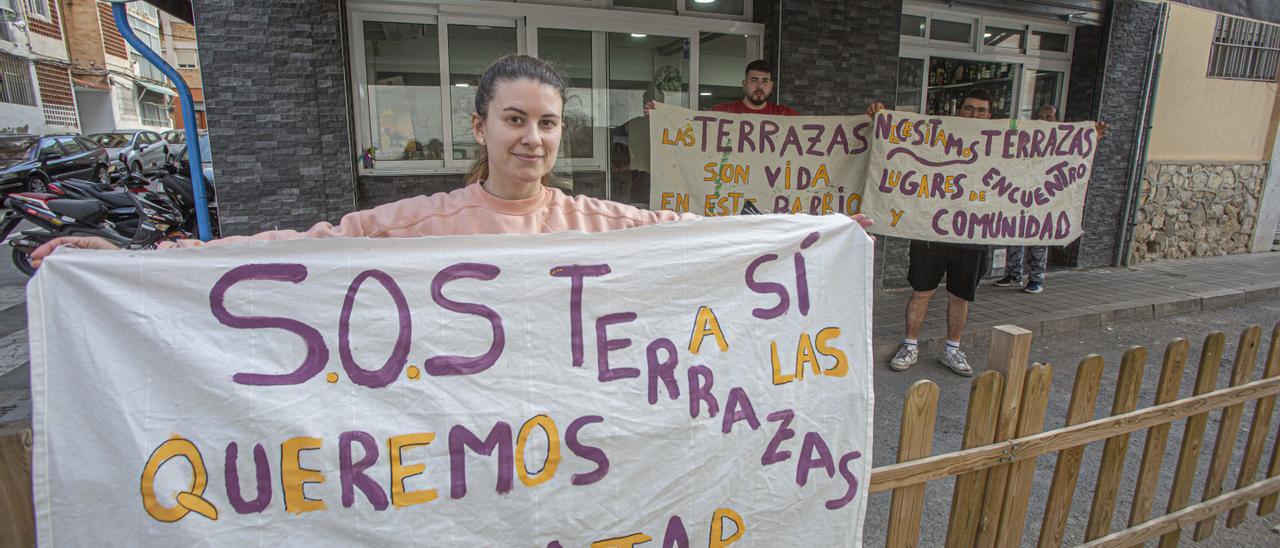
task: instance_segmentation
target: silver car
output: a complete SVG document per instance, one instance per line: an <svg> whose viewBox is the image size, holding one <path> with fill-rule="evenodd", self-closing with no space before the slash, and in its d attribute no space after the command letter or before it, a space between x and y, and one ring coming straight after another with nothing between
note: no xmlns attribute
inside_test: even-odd
<svg viewBox="0 0 1280 548"><path fill-rule="evenodd" d="M110 159L115 170L124 170L144 174L156 173L173 160L174 155L170 150L170 145L156 132L145 130L119 130L112 132L100 133L89 135L89 140L107 149Z"/></svg>

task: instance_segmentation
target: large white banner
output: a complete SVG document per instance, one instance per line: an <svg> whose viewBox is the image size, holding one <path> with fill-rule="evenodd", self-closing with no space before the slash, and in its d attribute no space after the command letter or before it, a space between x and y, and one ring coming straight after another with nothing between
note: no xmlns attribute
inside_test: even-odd
<svg viewBox="0 0 1280 548"><path fill-rule="evenodd" d="M200 249L123 252L58 250L28 286L35 416L34 479L39 539L46 546L447 546L618 547L649 541L654 546L857 546L861 540L872 449L871 240L847 217L768 216L691 221L599 234L257 242Z"/></svg>
<svg viewBox="0 0 1280 548"><path fill-rule="evenodd" d="M771 213L864 214L874 219L873 233L923 240L1000 245L1064 245L1080 237L1084 201L1098 139L1092 122L1065 123L1018 120L983 120L882 110L874 120L866 116L765 116L693 111L659 104L652 112L650 207L708 215L736 215L751 201L759 211Z"/></svg>

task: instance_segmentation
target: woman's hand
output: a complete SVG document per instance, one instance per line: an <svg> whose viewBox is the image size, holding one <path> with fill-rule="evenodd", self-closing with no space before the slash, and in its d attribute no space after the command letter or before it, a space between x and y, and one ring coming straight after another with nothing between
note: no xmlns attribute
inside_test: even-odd
<svg viewBox="0 0 1280 548"><path fill-rule="evenodd" d="M856 222L865 230L874 224L873 220L867 217L862 214L856 214L851 217ZM875 239L875 235L869 235L874 242Z"/></svg>
<svg viewBox="0 0 1280 548"><path fill-rule="evenodd" d="M100 237L59 237L39 246L31 255L31 262L32 266L38 268L45 257L52 253L56 248L64 246L85 249L118 250L118 247L105 239Z"/></svg>
<svg viewBox="0 0 1280 548"><path fill-rule="evenodd" d="M868 107L866 111L866 115L874 119L877 113L882 110L886 110L886 106L882 103L878 102L872 102Z"/></svg>

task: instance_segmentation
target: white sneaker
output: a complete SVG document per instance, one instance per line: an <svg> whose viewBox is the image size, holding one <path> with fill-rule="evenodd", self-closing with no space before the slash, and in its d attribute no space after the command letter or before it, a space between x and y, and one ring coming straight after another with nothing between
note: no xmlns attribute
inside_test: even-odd
<svg viewBox="0 0 1280 548"><path fill-rule="evenodd" d="M902 344L900 348L890 362L889 368L894 371L904 371L916 363L918 359L918 346L914 345Z"/></svg>
<svg viewBox="0 0 1280 548"><path fill-rule="evenodd" d="M967 377L973 376L974 373L964 353L958 349L946 349L940 357L939 361L950 369L956 374Z"/></svg>

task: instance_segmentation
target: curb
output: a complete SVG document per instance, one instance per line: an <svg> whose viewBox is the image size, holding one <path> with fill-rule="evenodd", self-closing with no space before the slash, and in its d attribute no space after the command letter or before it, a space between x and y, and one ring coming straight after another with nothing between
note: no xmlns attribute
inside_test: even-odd
<svg viewBox="0 0 1280 548"><path fill-rule="evenodd" d="M986 348L990 343L991 327L1010 323L1031 331L1034 337L1062 334L1091 328L1241 305L1271 300L1280 299L1280 283L1263 283L1241 288L1212 290L1159 301L1128 301L1087 307L1045 315L1028 321L970 322L960 344L965 348ZM892 358L900 343L900 338L873 338L873 358L877 367L884 365ZM935 355L943 351L945 344L945 335L919 340L921 355Z"/></svg>

